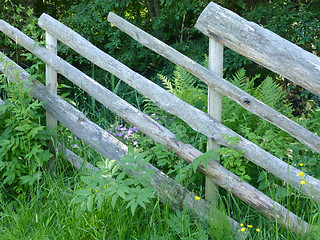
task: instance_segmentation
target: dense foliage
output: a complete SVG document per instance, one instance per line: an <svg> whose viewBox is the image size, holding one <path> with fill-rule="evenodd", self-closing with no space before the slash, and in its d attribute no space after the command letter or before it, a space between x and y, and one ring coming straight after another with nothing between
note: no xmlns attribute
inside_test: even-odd
<svg viewBox="0 0 320 240"><path fill-rule="evenodd" d="M0 80L2 96L5 100L3 105L0 106L0 126L1 130L0 139L0 178L8 193L13 192L20 192L31 188L42 179L43 173L46 169L48 160L53 156L46 148L47 144L46 141L50 141L50 135L45 130L45 126L42 125L40 120L44 114L39 112L42 104L37 101L33 101L29 93L31 89L25 88L24 83L17 80L13 81L8 81L3 76Z"/></svg>
<svg viewBox="0 0 320 240"><path fill-rule="evenodd" d="M10 82L2 77L0 97L5 99L5 104L0 107L0 175L1 182L0 197L0 235L6 239L23 238L74 238L119 239L148 237L159 239L164 236L169 239L225 239L234 237L228 224L208 226L191 218L189 211L172 211L160 204L153 188L147 188L146 179L133 179L128 176L133 163L140 172L149 161L182 185L198 195L196 200L204 197L204 176L195 170L200 163L204 165L213 158L220 159L222 165L316 227L314 231L301 239L317 239L320 235L319 206L295 189L244 158L243 152L221 146L216 152L209 151L189 165L164 146L156 143L134 126L129 125L111 113L83 91L73 86L59 75L59 94L77 107L111 134L130 147L129 154L121 160L128 166L121 169L112 159L104 159L62 126L58 126L58 138L65 145L87 161L96 165L100 170L92 175L82 174L64 163L64 155L57 155L56 171L44 175L50 155L46 142L51 138L42 125L44 113L40 111L41 104L29 97L29 90L19 81ZM179 98L205 112L207 108L207 86L184 70L143 47L108 22L107 15L112 11L199 62L206 64L207 39L193 27L198 17L209 1L179 0L112 1L28 0L2 0L2 9L0 17L21 30L42 45L44 41L44 33L37 27L37 17L46 12L58 19L106 52L138 72L151 79ZM224 74L226 79L236 86L319 135L320 123L319 98L255 64L227 48L224 55ZM316 55L320 55L320 32L320 0L234 0L230 1L219 0L215 2L267 28ZM252 114L224 96L223 101L223 124L277 157L316 178L320 178L319 154L312 151L278 128ZM65 46L59 44L59 55L138 108L174 133L178 139L193 146L205 153L207 138L192 129L180 119L159 109L156 105L110 74L104 72ZM250 239L274 239L280 237L288 239L300 239L297 235L279 228L278 224L268 220L233 196L230 192L221 189L219 205L224 214L246 224L242 229L248 233ZM0 49L40 80L44 80L44 64L13 41L0 34ZM226 140L236 146L238 139L224 136ZM53 231L58 227L61 231Z"/></svg>

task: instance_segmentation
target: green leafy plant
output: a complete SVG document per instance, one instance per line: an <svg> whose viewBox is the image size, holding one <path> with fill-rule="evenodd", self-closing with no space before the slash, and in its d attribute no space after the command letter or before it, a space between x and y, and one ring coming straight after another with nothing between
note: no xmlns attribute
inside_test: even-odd
<svg viewBox="0 0 320 240"><path fill-rule="evenodd" d="M42 105L38 100L33 100L29 94L30 89L26 88L24 83L18 80L19 71L16 71L17 77L14 81L8 81L3 77L1 78L0 87L5 97L4 103L0 108L0 128L3 130L0 136L0 172L3 183L13 186L18 192L28 188L40 181L47 162L53 156L47 149L46 141L50 140L50 136L41 123L41 117L40 110Z"/></svg>
<svg viewBox="0 0 320 240"><path fill-rule="evenodd" d="M221 147L215 151L218 153L221 160L221 163L224 167L240 177L243 180L251 180L251 178L247 173L247 166L248 160L245 159L242 155L244 151L240 151L233 148ZM231 144L236 145L239 140L240 140L238 136L233 137L227 136L225 136L225 140Z"/></svg>
<svg viewBox="0 0 320 240"><path fill-rule="evenodd" d="M207 86L200 81L191 74L181 67L177 65L173 74L173 78L169 79L162 75L158 75L160 79L168 91L193 106L198 108L203 111L206 111L207 105Z"/></svg>
<svg viewBox="0 0 320 240"><path fill-rule="evenodd" d="M75 191L75 197L72 202L78 205L78 212L80 213L87 210L91 212L95 203L100 211L106 199L111 199L112 206L114 207L119 197L128 202L126 207L131 209L132 215L134 215L138 206L145 208L145 204L150 202L150 201L154 196L155 191L152 187L148 187L148 181L153 172L145 169L145 166L151 158L147 152L142 152L131 147L129 147L128 154L122 158L121 163L117 164L115 160L111 160L107 159L104 161L96 163L100 170L89 176L81 176L81 180L84 185L82 188ZM132 178L125 177L135 172L144 172L144 176Z"/></svg>

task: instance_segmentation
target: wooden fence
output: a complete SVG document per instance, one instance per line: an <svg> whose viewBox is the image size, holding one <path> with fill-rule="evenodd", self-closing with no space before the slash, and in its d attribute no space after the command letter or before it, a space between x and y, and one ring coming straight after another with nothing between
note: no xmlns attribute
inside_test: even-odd
<svg viewBox="0 0 320 240"><path fill-rule="evenodd" d="M39 20L39 26L43 28L49 36L62 42L101 68L113 74L149 98L164 110L179 117L196 131L205 135L215 143L245 151L244 157L298 189L316 202L320 204L320 181L306 174L306 185L300 185L299 170L260 148L223 125L216 119L179 99L144 77L133 71L96 47L72 30L48 15L44 13ZM223 44L297 83L318 95L318 87L320 75L320 59L270 32L211 2L200 16L195 26L219 44ZM52 51L38 45L30 38L4 21L0 20L0 30L48 64L49 71L57 71L122 118L136 127L157 142L167 146L188 163L203 154L191 146L180 141L168 130L59 57ZM251 112L279 127L316 152L320 153L320 138L314 134L223 79L221 74L213 69L207 69L111 12L107 19L142 44L186 69L205 82L216 93L220 93L230 98ZM33 89L32 96L45 102L44 107L53 118L58 120L102 155L119 161L127 152L127 147L98 126L91 122L81 113L35 80L28 81L29 75L16 64L14 68L21 69L20 79L26 81ZM306 222L223 167L217 161L212 161L206 170L201 164L198 169L213 182L229 191L269 218L277 221L283 226L300 233L306 232L310 227ZM163 201L170 201L174 207L182 203L193 210L193 213L206 219L212 219L209 213L210 204L202 199L200 210L196 206L194 195L179 185L173 186L171 179L152 165L147 166L155 170L150 183L157 191ZM10 76L11 69L5 67L10 60L1 53L0 70ZM236 146L230 145L222 135L238 136L240 140ZM81 160L67 149L71 161L81 167ZM229 218L232 229L239 229L238 223ZM279 67L279 62L290 62L286 69ZM312 80L301 76L301 72L308 73ZM299 68L296 73L288 67ZM284 48L286 53L275 54ZM245 29L251 37L247 37ZM86 166L93 170L94 166ZM64 148L59 144L59 150ZM187 193L183 199L183 192Z"/></svg>

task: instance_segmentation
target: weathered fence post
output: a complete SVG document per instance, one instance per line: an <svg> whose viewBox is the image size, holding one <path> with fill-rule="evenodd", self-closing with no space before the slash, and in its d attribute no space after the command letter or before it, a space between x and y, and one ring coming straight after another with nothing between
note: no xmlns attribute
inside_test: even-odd
<svg viewBox="0 0 320 240"><path fill-rule="evenodd" d="M209 40L209 59L208 68L220 77L224 76L223 75L223 45L218 42L214 38L210 37ZM215 119L221 123L222 111L222 95L218 92L211 86L208 86L208 114ZM206 200L210 201L217 202L218 198L218 185L214 184L212 180L208 177L206 177L205 196ZM216 150L221 146L215 142L210 138L208 138L207 143L207 150Z"/></svg>
<svg viewBox="0 0 320 240"><path fill-rule="evenodd" d="M46 84L47 88L48 88L56 94L57 94L57 73L47 62L46 64ZM52 35L47 32L46 33L46 48L50 51L56 55L57 53L57 39ZM55 135L57 124L57 119L54 117L48 112L46 112L46 123L47 129L52 131L54 132L53 139L55 142L56 135ZM53 169L54 167L55 157L52 157L48 163L48 167L49 169ZM53 154L55 148L54 147L54 142L50 142L49 145L50 150Z"/></svg>
<svg viewBox="0 0 320 240"><path fill-rule="evenodd" d="M46 64L46 86L55 93L57 93L57 73L50 65ZM57 54L57 39L53 36L47 32L46 33L46 47L47 49L55 54ZM46 115L46 124L48 129L55 129L57 125L57 121L51 114L47 112Z"/></svg>

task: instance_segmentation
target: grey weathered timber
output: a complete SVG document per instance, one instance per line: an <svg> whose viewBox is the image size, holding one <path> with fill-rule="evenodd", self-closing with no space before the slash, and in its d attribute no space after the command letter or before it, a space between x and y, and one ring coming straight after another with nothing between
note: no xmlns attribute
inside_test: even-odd
<svg viewBox="0 0 320 240"><path fill-rule="evenodd" d="M246 20L235 13L216 4L211 2L204 10L199 17L195 26L196 28L209 37L213 37L224 45L263 66L277 73L317 95L320 96L320 60L317 56L306 51L294 44L282 38L276 34L262 27L255 23Z"/></svg>
<svg viewBox="0 0 320 240"><path fill-rule="evenodd" d="M100 50L78 34L54 19L47 15L42 15L39 20L39 24L47 31L54 35L61 41L100 67L110 72L149 98L164 110L173 114L184 120L188 124L195 130L209 137L222 145L235 148L244 151L243 156L249 160L270 172L282 180L287 182L304 193L315 201L320 202L320 181L308 175L305 178L308 184L301 185L301 178L297 176L300 170L288 164L257 146L226 127L200 110L188 104L137 73L136 73L126 66ZM26 39L20 31L11 34L12 39L17 39L17 41L40 58L46 62L51 60L50 54L40 47L33 47L33 42L27 43L19 39ZM82 77L80 81L81 72L77 74L72 74L72 71L66 69L66 65L59 63L59 57L57 61L49 63L57 68L63 69L69 75L73 75L79 78L71 80L87 91L89 86L89 81L86 76ZM235 147L227 142L226 142L223 135L238 136L240 140ZM207 69L203 68L211 77L213 73ZM186 60L191 65L196 64L190 59ZM159 40L155 39L155 42L162 44ZM163 52L168 46L162 48ZM139 35L141 30L137 29ZM84 81L88 82L84 85ZM126 22L122 23L125 26Z"/></svg>
<svg viewBox="0 0 320 240"><path fill-rule="evenodd" d="M223 75L223 45L214 39L209 37L209 56L208 54L209 61L208 68L215 73L220 77L224 76ZM222 116L222 95L213 88L209 86L208 89L208 108L207 106L209 116L215 119L219 122L221 122ZM206 200L217 201L218 197L219 197L218 192L218 186L213 183L210 178L206 177L205 182L205 194ZM208 137L207 140L207 150L213 150L215 151L220 148L220 145L215 142L215 141ZM220 158L216 160L220 163Z"/></svg>
<svg viewBox="0 0 320 240"><path fill-rule="evenodd" d="M57 93L57 72L53 69L49 66L51 65L46 64L46 86L56 93ZM47 49L55 54L57 54L57 39L53 36L48 33L46 33L46 45ZM57 124L57 120L52 117L49 113L47 113L46 118L46 123L48 128L52 130L53 130L56 128Z"/></svg>
<svg viewBox="0 0 320 240"><path fill-rule="evenodd" d="M88 88L86 92L95 97L106 107L117 114L125 120L137 127L156 141L167 146L188 163L193 162L195 158L200 157L202 153L190 145L182 142L175 138L173 133L114 94L100 85L88 76L82 79L83 73L64 62L64 65L69 66L68 72L73 72L72 76L65 73L59 68L54 68L66 77L69 76L74 83L81 83ZM126 147L109 133L87 119L84 114L76 109L46 88L36 80L27 82L28 86L32 88L31 94L36 98L44 102L43 107L78 137L104 156L115 159L126 154ZM227 190L231 192L267 217L278 222L283 226L298 233L305 233L309 227L307 223L293 213L288 210L229 171L215 161L211 161L206 169L200 164L198 170L211 178L216 183ZM177 193L177 189L172 185L166 186L164 190L157 192L163 194L162 198L170 198L172 203L177 196L183 196L183 191ZM163 181L159 181L158 177L162 176L159 172L156 176L152 175L152 180L151 185L157 189L163 185ZM20 75L22 80L30 78L24 70ZM158 170L149 163L146 167L155 171ZM190 197L185 201L194 203L194 197ZM170 186L170 194L167 193ZM2 71L0 63L0 71ZM135 176L133 171L132 176Z"/></svg>
<svg viewBox="0 0 320 240"><path fill-rule="evenodd" d="M31 94L33 97L44 102L43 107L55 117L58 121L64 125L79 138L86 142L90 146L105 157L110 159L114 159L119 163L123 156L127 154L128 150L126 146L105 130L89 120L84 114L65 101L50 90L37 80L31 79L29 74L16 64L0 52L0 72L4 72L10 78L16 79L16 74L12 74L12 71L20 70L19 77L21 81L25 81L28 87L32 89ZM221 212L215 209L205 200L195 200L196 195L178 184L174 184L174 180L169 177L151 164L146 164L147 171L153 171L151 177L150 186L154 188L157 192L161 201L168 204L174 208L187 207L195 215L209 222L209 224L218 224L224 216ZM234 231L238 231L240 227L239 223L227 216L227 220ZM143 177L144 173L131 171L130 174L133 177ZM302 224L304 228L299 227L299 232L305 232L308 228L308 224L304 221ZM67 154L73 155L69 158L71 162L79 161L79 159L67 150ZM97 169L88 165L89 169L94 171ZM7 62L10 62L10 66L6 67ZM63 149L62 145L58 145L59 148ZM301 221L298 218L293 221ZM239 239L243 238L239 235Z"/></svg>
<svg viewBox="0 0 320 240"><path fill-rule="evenodd" d="M218 76L213 72L207 69L169 46L133 25L110 11L108 18L109 21L117 27L125 32L138 42L161 55L176 64L184 68L213 88L217 91L233 100L252 113L260 117L285 131L316 152L320 153L320 137L311 132L270 107L250 95L249 94L233 85L229 82ZM49 28L54 29L54 25L47 25L52 23L47 20L47 15L42 15L44 20L46 17L46 26L42 27L45 29ZM56 27L55 32L59 29ZM77 46L78 49L81 46Z"/></svg>

